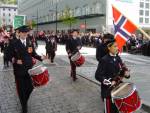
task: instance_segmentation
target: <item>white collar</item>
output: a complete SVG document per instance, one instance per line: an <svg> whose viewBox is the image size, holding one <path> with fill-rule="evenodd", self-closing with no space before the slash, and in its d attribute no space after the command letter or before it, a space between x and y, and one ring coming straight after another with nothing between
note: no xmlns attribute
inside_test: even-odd
<svg viewBox="0 0 150 113"><path fill-rule="evenodd" d="M112 53L109 53L110 56L115 56L113 57L117 56L112 54Z"/></svg>
<svg viewBox="0 0 150 113"><path fill-rule="evenodd" d="M73 39L76 39L78 37L73 37Z"/></svg>
<svg viewBox="0 0 150 113"><path fill-rule="evenodd" d="M24 44L26 47L26 39L22 40L24 39L20 39L23 45Z"/></svg>

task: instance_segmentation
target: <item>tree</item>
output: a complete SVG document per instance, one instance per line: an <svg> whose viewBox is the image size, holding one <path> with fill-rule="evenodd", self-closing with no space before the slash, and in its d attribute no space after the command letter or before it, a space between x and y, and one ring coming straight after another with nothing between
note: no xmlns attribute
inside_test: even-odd
<svg viewBox="0 0 150 113"><path fill-rule="evenodd" d="M27 25L32 29L36 27L37 25L37 23L33 20L29 20L28 22L27 20Z"/></svg>
<svg viewBox="0 0 150 113"><path fill-rule="evenodd" d="M0 3L7 4L17 4L17 0L0 0Z"/></svg>
<svg viewBox="0 0 150 113"><path fill-rule="evenodd" d="M67 25L71 31L71 29L73 24L77 23L77 19L74 17L73 16L72 12L71 14L71 9L67 6L66 6L63 12L63 14L64 15L60 16L60 20L62 20L63 24Z"/></svg>
<svg viewBox="0 0 150 113"><path fill-rule="evenodd" d="M17 4L17 0L7 0L8 2L6 3L11 4Z"/></svg>

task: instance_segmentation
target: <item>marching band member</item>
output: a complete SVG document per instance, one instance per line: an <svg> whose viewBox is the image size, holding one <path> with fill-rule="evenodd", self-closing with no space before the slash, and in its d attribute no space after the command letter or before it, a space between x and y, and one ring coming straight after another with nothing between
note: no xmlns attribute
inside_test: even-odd
<svg viewBox="0 0 150 113"><path fill-rule="evenodd" d="M28 26L25 26L25 25L18 28L19 32L19 39L15 39L17 40L13 42L15 44L12 44L13 46L11 50L10 56L12 59L12 60L14 71L16 86L18 94L22 108L22 113L27 113L27 103L31 93L32 93L33 89L32 81L30 75L28 74L28 70L32 68L33 64L32 61L32 57L33 57L41 61L47 57L43 56L42 57L36 54L35 50L28 37L27 36L29 30Z"/></svg>
<svg viewBox="0 0 150 113"><path fill-rule="evenodd" d="M57 43L54 35L50 35L52 36L47 36L45 40L46 44L45 49L46 47L46 55L47 53L49 60L50 58L51 63L55 62L54 61L54 60L56 53L55 53L57 49Z"/></svg>
<svg viewBox="0 0 150 113"><path fill-rule="evenodd" d="M123 77L129 78L130 76L128 72L129 72L125 65L123 64L121 59L118 55L118 49L117 44L114 39L112 39L107 41L108 54L104 56L101 60L101 62L99 62L95 75L96 81L97 79L100 83L101 81L101 95L103 102L104 100L105 108L105 113L119 113L118 109L117 108L114 103L112 103L111 95L111 91L114 86L118 84L122 81ZM112 38L114 38L113 36Z"/></svg>
<svg viewBox="0 0 150 113"><path fill-rule="evenodd" d="M4 56L3 54L4 65L4 69L9 67L9 37L8 36L4 36L4 45L3 50Z"/></svg>
<svg viewBox="0 0 150 113"><path fill-rule="evenodd" d="M71 56L73 55L80 50L82 46L80 38L78 37L79 33L79 31L77 30L73 30L72 32L72 36L67 40L66 45L66 51L67 51L70 62L71 68L71 76L73 79L73 81L76 81L77 77L76 76L76 66L74 62L72 61L71 60Z"/></svg>

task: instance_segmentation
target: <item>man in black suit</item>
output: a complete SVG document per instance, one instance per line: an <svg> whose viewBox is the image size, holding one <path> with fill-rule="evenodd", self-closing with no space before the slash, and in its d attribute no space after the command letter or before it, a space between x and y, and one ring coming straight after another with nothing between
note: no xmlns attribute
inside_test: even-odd
<svg viewBox="0 0 150 113"><path fill-rule="evenodd" d="M72 31L72 35L66 42L66 51L67 51L70 62L71 68L71 76L73 79L73 81L76 81L77 77L76 76L76 67L75 63L71 60L71 56L73 55L81 49L82 45L81 40L78 36L79 33L78 30L74 30Z"/></svg>
<svg viewBox="0 0 150 113"><path fill-rule="evenodd" d="M31 78L29 74L28 75L28 70L32 68L33 64L32 61L32 57L33 57L41 61L45 58L44 56L42 57L36 54L35 50L32 44L29 39L28 37L27 39L27 34L29 30L28 26L22 26L18 28L19 32L19 39L17 39L13 42L12 47L10 54L10 57L12 60L14 71L16 86L18 93L18 94L22 108L22 113L27 113L27 103L31 93L33 91L33 87Z"/></svg>

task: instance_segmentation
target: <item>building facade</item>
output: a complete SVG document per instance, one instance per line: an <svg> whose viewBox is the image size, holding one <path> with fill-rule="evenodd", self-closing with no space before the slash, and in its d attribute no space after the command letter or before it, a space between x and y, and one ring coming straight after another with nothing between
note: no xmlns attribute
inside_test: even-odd
<svg viewBox="0 0 150 113"><path fill-rule="evenodd" d="M12 25L13 23L14 16L17 15L18 11L17 10L17 5L0 5L0 25Z"/></svg>
<svg viewBox="0 0 150 113"><path fill-rule="evenodd" d="M107 7L108 7L107 14L107 25L109 26L109 30L113 28L112 14L112 10L111 6L112 4L119 10L130 20L138 26L140 27L148 33L150 34L150 0L108 0Z"/></svg>
<svg viewBox="0 0 150 113"><path fill-rule="evenodd" d="M65 25L61 20L61 18L64 14L66 7L69 7L69 11L72 16L73 17L77 20L76 23L72 24L71 27L72 28L80 29L82 31L89 31L100 32L104 31L113 32L113 25L112 10L111 6L112 4L116 6L122 13L138 25L143 28L147 30L149 30L150 26L150 18L149 14L150 10L150 0L73 0L75 1L67 0L18 0L18 8L19 14L26 15L27 17L27 21L31 21L33 20L38 24L37 29L38 30L66 30L70 29L70 25Z"/></svg>

